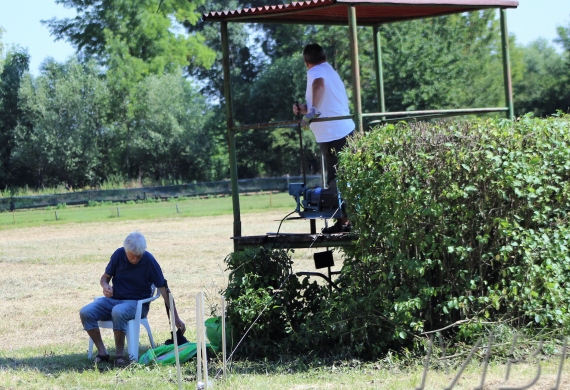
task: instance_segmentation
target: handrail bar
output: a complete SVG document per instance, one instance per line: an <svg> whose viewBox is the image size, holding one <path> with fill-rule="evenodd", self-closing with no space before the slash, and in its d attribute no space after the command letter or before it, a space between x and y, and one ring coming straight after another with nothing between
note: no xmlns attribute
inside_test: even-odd
<svg viewBox="0 0 570 390"><path fill-rule="evenodd" d="M427 110L405 111L390 112L368 113L362 113L363 118L380 117L386 117L405 116L409 118L414 115L422 116L423 115L453 115L476 114L499 112L505 112L510 109L507 107L496 107L492 108L458 109L436 110ZM235 132L249 130L257 130L275 128L294 128L298 126L300 122L299 120L293 120L291 121L282 121L261 123L232 126L231 130ZM353 119L352 115L343 116L316 118L311 121L313 122L322 122L349 119Z"/></svg>

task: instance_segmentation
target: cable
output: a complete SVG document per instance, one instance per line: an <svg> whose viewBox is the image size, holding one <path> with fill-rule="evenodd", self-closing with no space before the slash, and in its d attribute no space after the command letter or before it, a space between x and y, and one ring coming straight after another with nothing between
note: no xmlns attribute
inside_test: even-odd
<svg viewBox="0 0 570 390"><path fill-rule="evenodd" d="M273 244L271 248L271 250L274 250L275 245L279 236L280 229L282 224L284 220L292 214L296 212L295 210L285 216L281 221L278 228Z"/></svg>

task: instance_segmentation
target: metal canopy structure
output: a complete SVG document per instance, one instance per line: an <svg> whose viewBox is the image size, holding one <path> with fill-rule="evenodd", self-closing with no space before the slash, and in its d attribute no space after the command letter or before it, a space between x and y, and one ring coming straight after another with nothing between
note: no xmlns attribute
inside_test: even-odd
<svg viewBox="0 0 570 390"><path fill-rule="evenodd" d="M501 112L505 113L507 118L514 119L514 113L506 15L506 9L518 7L518 1L512 0L312 0L308 1L227 11L214 11L203 15L204 22L219 22L221 26L222 53L224 86L224 96L226 104L227 133L229 153L234 221L233 228L234 250L242 249L240 242L247 244L247 237L241 237L241 224L235 141L235 133L241 130L279 128L299 128L299 121L288 121L235 125L233 115L230 70L228 23L267 23L323 25L344 25L348 26L352 75L353 115L346 117L319 118L314 121L331 121L352 118L356 125L356 130L363 132L363 118L379 118L383 121L398 119L427 118ZM395 112L387 112L385 106L379 25L384 24L495 8L500 10L502 45L503 74L506 107L476 108ZM357 32L359 25L373 27L376 82L379 113L362 113L360 73ZM305 247L306 243L297 243L289 242L287 247ZM335 246L333 240L324 240L322 246ZM270 242L276 242L280 237L276 237ZM261 241L267 244L262 236Z"/></svg>
<svg viewBox="0 0 570 390"><path fill-rule="evenodd" d="M212 12L204 15L204 21L219 21L253 23L268 23L323 24L329 24L348 25L349 7L356 7L356 21L358 25L367 26L447 15L491 8L514 8L518 7L518 2L511 0L438 0L431 1L421 0L370 0L366 1L348 0L312 0L301 2L295 2L288 4L266 6L228 11Z"/></svg>

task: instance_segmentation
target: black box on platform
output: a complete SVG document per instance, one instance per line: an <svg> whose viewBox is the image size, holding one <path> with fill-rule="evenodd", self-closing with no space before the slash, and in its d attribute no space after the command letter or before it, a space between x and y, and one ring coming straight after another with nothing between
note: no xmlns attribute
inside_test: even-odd
<svg viewBox="0 0 570 390"><path fill-rule="evenodd" d="M315 268L317 269L330 267L334 266L334 261L332 251L324 251L326 252L322 252L314 253L314 258Z"/></svg>

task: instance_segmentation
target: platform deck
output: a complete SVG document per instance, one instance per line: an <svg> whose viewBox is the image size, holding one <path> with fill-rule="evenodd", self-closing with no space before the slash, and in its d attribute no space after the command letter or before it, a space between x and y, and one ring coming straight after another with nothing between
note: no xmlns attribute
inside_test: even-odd
<svg viewBox="0 0 570 390"><path fill-rule="evenodd" d="M266 235L250 236L231 237L239 250L254 247L262 246L268 248L312 248L335 247L348 246L353 245L357 237L354 233L317 234L299 233L267 233Z"/></svg>

